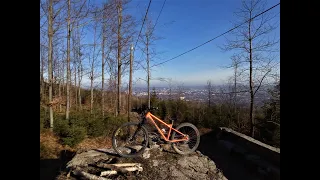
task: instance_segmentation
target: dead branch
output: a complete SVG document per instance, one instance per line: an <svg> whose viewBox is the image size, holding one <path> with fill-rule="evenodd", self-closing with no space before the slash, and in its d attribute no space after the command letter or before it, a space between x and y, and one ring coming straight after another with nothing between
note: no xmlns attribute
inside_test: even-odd
<svg viewBox="0 0 320 180"><path fill-rule="evenodd" d="M111 170L107 171L105 171L101 172L100 176L108 176L117 174L117 171Z"/></svg>
<svg viewBox="0 0 320 180"><path fill-rule="evenodd" d="M87 179L92 180L112 180L107 178L97 176L86 172L82 171L78 169L77 169L73 171L73 174L79 176L81 176Z"/></svg>
<svg viewBox="0 0 320 180"><path fill-rule="evenodd" d="M118 171L114 170L102 171L100 175L101 176L105 176L117 174L119 170L121 173L125 173L135 171L139 171L139 172L143 170L144 169L140 166L127 167L121 168L124 167L120 165L119 167L115 167L118 165L112 165L114 166L109 168L112 169L117 168ZM104 165L108 165L110 164L106 164Z"/></svg>
<svg viewBox="0 0 320 180"><path fill-rule="evenodd" d="M111 164L109 165L113 165L117 167L123 167L134 166L141 167L141 164L139 163L123 163L119 164Z"/></svg>
<svg viewBox="0 0 320 180"><path fill-rule="evenodd" d="M97 165L97 166L103 168L107 168L118 172L125 173L132 171L141 171L144 169L142 168L140 163L131 163L115 164L106 164L100 163L98 164ZM103 174L107 174L111 172L106 172Z"/></svg>

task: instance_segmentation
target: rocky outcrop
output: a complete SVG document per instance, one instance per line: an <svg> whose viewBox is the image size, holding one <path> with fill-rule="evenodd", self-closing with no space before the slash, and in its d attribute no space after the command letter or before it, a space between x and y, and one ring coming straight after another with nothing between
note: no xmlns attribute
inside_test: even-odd
<svg viewBox="0 0 320 180"><path fill-rule="evenodd" d="M206 156L197 151L189 155L179 155L167 148L169 146L163 146L155 145L147 148L141 156L134 158L126 158L120 157L115 153L113 149L101 149L91 150L77 154L67 165L69 172L69 176L75 179L86 177L88 179L151 179L164 180L173 179L177 180L194 179L208 180L219 179L226 179L221 171L216 166L214 162ZM125 172L115 168L112 169L112 166L125 164L139 165L140 169L136 168L131 171L127 171ZM103 171L105 176L100 176ZM102 167L110 167L108 168L100 168ZM107 171L110 173L105 173Z"/></svg>

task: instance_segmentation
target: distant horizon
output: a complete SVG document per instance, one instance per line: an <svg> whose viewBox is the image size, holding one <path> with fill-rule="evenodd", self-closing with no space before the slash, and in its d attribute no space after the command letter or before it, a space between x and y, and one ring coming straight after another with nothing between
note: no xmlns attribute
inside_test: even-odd
<svg viewBox="0 0 320 180"><path fill-rule="evenodd" d="M185 84L181 85L184 88L199 88L204 89L209 85L205 84ZM151 92L153 88L159 89L164 88L169 88L169 85L163 84L161 84L153 85L151 83L150 88ZM147 89L147 85L144 85L141 84L137 85L133 85L132 89L134 90L138 90L142 89L145 90ZM216 84L212 83L211 85L213 88L218 87L226 87L230 85L231 84L226 83ZM101 87L101 82L97 83L95 83L94 88L95 89L100 89ZM276 82L272 82L270 83L261 85L264 86L274 86ZM87 89L91 88L90 87L90 84L87 85L83 84L82 83L82 88ZM124 85L121 86L122 91L127 91L127 84ZM174 84L172 87L172 89L177 89L180 85L178 84ZM249 86L249 85L238 83L238 86L242 85L243 86Z"/></svg>
<svg viewBox="0 0 320 180"><path fill-rule="evenodd" d="M181 81L175 82L177 81L173 81L171 86L174 90L180 86L184 88L204 88L208 86L207 82L203 83L184 83ZM150 84L150 89L157 88L168 88L170 87L168 83L162 83L164 82L158 83L152 83L152 80ZM224 82L219 82L211 81L211 86L214 87L219 87L230 86L230 83L226 81ZM132 88L135 89L147 89L147 84L146 82L144 83L133 83ZM90 82L89 80L85 80L85 81L81 83L81 88L85 89L89 89L90 87ZM93 88L96 89L100 89L101 87L101 81L100 81L96 79L93 84ZM280 78L277 80L272 80L267 83L261 85L263 86L267 85L268 86L273 86L277 83L279 82ZM128 82L124 82L126 83L122 83L121 89L123 89L120 91L126 91L128 87ZM238 86L249 86L248 83L237 83ZM47 77L44 77L44 81L48 83L48 81ZM105 80L105 84L107 85L107 80ZM106 85L106 90L108 89ZM70 83L73 84L74 82Z"/></svg>
<svg viewBox="0 0 320 180"><path fill-rule="evenodd" d="M209 85L206 84L204 85L182 85L182 87L187 88L198 88L202 87L205 88ZM211 84L212 87L225 87L231 85L226 83L224 84ZM169 88L169 86L153 86L151 84L150 89L154 88L152 87L156 88ZM273 86L275 82L267 84L260 85L263 86ZM136 87L132 87L135 88L147 88L147 86L134 86ZM238 86L246 86L245 84L240 84L239 82ZM173 86L172 88L176 89L179 86ZM246 85L248 86L250 85Z"/></svg>

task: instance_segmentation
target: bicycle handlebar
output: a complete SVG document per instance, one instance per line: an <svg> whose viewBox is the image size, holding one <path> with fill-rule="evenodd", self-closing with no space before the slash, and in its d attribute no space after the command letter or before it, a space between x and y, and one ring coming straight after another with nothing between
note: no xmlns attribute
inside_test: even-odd
<svg viewBox="0 0 320 180"><path fill-rule="evenodd" d="M160 109L157 107L153 107L147 108L147 107L145 108L134 108L133 107L132 112L137 112L139 114L145 113L152 110L156 110Z"/></svg>

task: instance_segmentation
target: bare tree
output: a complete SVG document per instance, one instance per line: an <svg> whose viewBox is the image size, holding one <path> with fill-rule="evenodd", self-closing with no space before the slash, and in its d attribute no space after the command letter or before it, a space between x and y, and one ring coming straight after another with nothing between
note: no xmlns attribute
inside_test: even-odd
<svg viewBox="0 0 320 180"><path fill-rule="evenodd" d="M58 106L59 104L59 112L62 112L62 98L63 100L62 93L62 89L64 76L64 72L63 67L65 62L64 61L65 53L65 49L63 45L63 41L57 39L60 39L57 37L53 38L58 40L55 41L55 44L53 45L53 49L55 53L53 55L54 63L55 65L53 69L54 69L54 75L55 83L53 84L57 85L58 84L57 90L55 90L54 100L55 98ZM55 92L58 91L58 93ZM59 97L56 97L57 96Z"/></svg>
<svg viewBox="0 0 320 180"><path fill-rule="evenodd" d="M43 101L45 96L44 89L45 88L44 85L45 84L44 81L44 75L45 59L45 49L46 47L40 43L40 101Z"/></svg>
<svg viewBox="0 0 320 180"><path fill-rule="evenodd" d="M118 20L117 37L118 43L117 60L117 66L118 74L117 79L118 77L117 92L117 114L115 115L119 115L120 114L120 110L121 94L121 69L122 65L121 58L121 34L122 16L122 1L120 0L117 4Z"/></svg>
<svg viewBox="0 0 320 180"><path fill-rule="evenodd" d="M185 91L185 87L183 82L181 82L177 84L177 98L179 99L184 96Z"/></svg>
<svg viewBox="0 0 320 180"><path fill-rule="evenodd" d="M52 49L52 40L54 31L53 30L53 0L49 0L48 19L48 67L49 85L49 102L53 101L52 100L52 85L53 87L52 78L52 73L53 75L52 66L52 57L53 53ZM50 130L53 131L53 111L52 106L49 107L50 119Z"/></svg>
<svg viewBox="0 0 320 180"><path fill-rule="evenodd" d="M237 54L235 54L231 56L231 58L232 62L230 66L227 66L227 68L233 68L234 70L233 76L230 77L229 82L229 87L228 92L230 92L232 93L229 93L230 97L230 104L233 104L234 113L237 113L237 105L238 101L239 101L237 97L239 93L241 93L242 89L244 89L241 85L242 82L240 76L241 78L241 72L239 72L239 67L241 64L241 56Z"/></svg>
<svg viewBox="0 0 320 180"><path fill-rule="evenodd" d="M71 78L70 61L70 46L71 28L71 0L68 0L68 9L67 26L67 89L66 110L66 120L69 120L70 106L70 94Z"/></svg>
<svg viewBox="0 0 320 180"><path fill-rule="evenodd" d="M77 87L77 72L79 68L77 64L78 64L77 59L78 61L77 56L77 54L75 49L76 45L75 38L73 38L73 47L74 51L73 49L74 54L73 65L74 63L73 67L74 71L74 90L75 94L74 101L76 108L79 106L77 106L78 104L78 91L76 87Z"/></svg>
<svg viewBox="0 0 320 180"><path fill-rule="evenodd" d="M41 34L40 49L40 93L41 99L46 92L44 88L48 85L50 93L49 104L59 96L59 99L65 99L66 105L65 118L70 120L70 113L71 107L75 102L77 110L81 107L81 89L82 77L87 75L87 73L91 75L90 79L99 77L96 74L101 72L95 69L91 73L92 64L96 64L98 56L96 46L102 45L103 52L102 55L102 101L103 117L105 108L105 91L105 64L107 61L110 69L110 77L110 86L113 92L117 86L117 77L120 92L112 96L115 100L118 95L119 104L125 105L125 97L121 98L121 78L125 73L130 64L129 55L127 55L130 49L129 45L132 44L133 29L132 16L123 12L123 7L129 2L126 0L118 0L108 1L104 7L94 10L98 16L94 17L87 16L88 12L92 12L85 0L73 1L69 0L65 1L56 1L42 0L40 3L40 30ZM103 25L101 32L98 26L94 45L94 57L90 51L90 64L81 63L84 59L83 54L86 48L82 49L86 44L81 45L81 36L80 27L84 27L93 21L97 21ZM114 101L110 98L115 110L119 113L121 108L116 105L118 101ZM101 34L103 34L102 43L96 44L97 40ZM45 62L46 58L42 54L48 52L48 64ZM49 13L49 3L51 6L52 13ZM48 36L48 39L42 37L44 35ZM84 73L87 67L89 72ZM66 44L65 49L61 43ZM53 115L51 115L52 119L51 121L53 125ZM43 44L48 42L48 47ZM45 73L47 65L48 67L47 73ZM47 29L44 25L49 25ZM89 3L88 5L97 6ZM60 105L59 112L62 110ZM87 32L87 28L83 28ZM62 64L61 60L65 61ZM51 108L53 113L54 109Z"/></svg>
<svg viewBox="0 0 320 180"><path fill-rule="evenodd" d="M111 33L110 33L114 27L114 16L113 3L114 2L110 1L107 3L103 4L102 17L102 32L101 30L102 36L102 40L101 47L102 51L101 70L101 91L102 99L101 97L102 111L102 115L104 118L105 108L105 67L106 61L108 61L110 53L112 49L112 43L111 38L109 40L110 44L107 46L107 36L111 37ZM106 46L107 48L108 46L108 50L109 51L105 52ZM107 26L109 26L109 27L107 30ZM108 73L112 74L112 72L110 72ZM111 65L111 63L108 64ZM112 102L112 97L111 100ZM108 30L109 28L109 32ZM106 55L107 53L107 57Z"/></svg>
<svg viewBox="0 0 320 180"><path fill-rule="evenodd" d="M77 58L78 62L77 60L78 72L78 87L79 109L82 110L82 104L81 89L81 85L83 74L83 66L82 61L81 44L81 40L80 36L81 36L79 28L77 30L77 34L76 38L77 46L75 49L77 56ZM78 23L77 23L78 25L80 24Z"/></svg>
<svg viewBox="0 0 320 180"><path fill-rule="evenodd" d="M111 95L109 103L110 108L113 109L114 115L115 117L117 113L117 107L116 105L117 101L117 97L116 99L117 94L115 90L116 88L116 59L111 57L108 57L106 63L107 61L108 66L109 80L108 79L109 88L108 88ZM111 46L109 47L110 51L111 51Z"/></svg>
<svg viewBox="0 0 320 180"><path fill-rule="evenodd" d="M121 83L122 83L121 79L124 74L130 63L129 57L130 55L129 50L130 52L130 45L132 42L132 38L134 31L134 26L133 17L125 13L129 1L127 0L115 0L115 4L113 4L113 7L117 10L116 13L117 26L113 28L112 26L112 32L115 33L116 37L116 43L115 41L116 47L116 54L115 58L114 58L110 57L109 59L110 61L109 65L114 65L113 59L114 60L115 59L116 71L117 76L116 77L117 82L116 87L117 87L116 104L116 111L115 115L117 116L121 111L121 100L125 100L125 98L121 98ZM115 47L112 44L111 47Z"/></svg>
<svg viewBox="0 0 320 180"><path fill-rule="evenodd" d="M95 60L94 56L91 61L91 59L89 56L89 62L91 65L91 70L89 78L90 80L90 114L93 114L93 105L94 101L93 90L94 86L93 88L94 76L94 58Z"/></svg>
<svg viewBox="0 0 320 180"><path fill-rule="evenodd" d="M116 116L117 112L117 94L115 90L117 86L116 83L116 78L117 64L116 57L117 55L112 54L116 48L116 44L114 34L116 34L116 29L117 25L116 20L116 14L114 8L116 3L110 3L106 5L105 6L105 14L103 14L107 19L107 21L103 21L103 30L102 30L104 41L102 49L104 51L102 54L104 60L102 62L102 74L103 80L102 78L103 88L101 89L104 89L104 75L106 63L107 63L108 72L109 76L108 82L109 100L108 107L114 112L114 116ZM106 28L107 25L110 28ZM107 52L105 52L105 49L107 49ZM108 1L111 2L113 1ZM110 38L105 38L108 37Z"/></svg>
<svg viewBox="0 0 320 180"><path fill-rule="evenodd" d="M146 54L147 70L147 84L148 92L147 90L148 94L148 107L150 110L150 61L149 57L150 53L149 53L150 37L151 34L150 23L149 26L148 25L145 33L146 40L145 44L146 48Z"/></svg>
<svg viewBox="0 0 320 180"><path fill-rule="evenodd" d="M53 86L54 82L53 72L54 74L54 68L56 64L56 60L54 63L53 54L53 39L56 32L59 28L60 23L61 24L57 18L63 8L63 5L59 4L59 2L55 2L51 0L48 1L40 1L40 19L41 17L40 22L41 23L40 28L42 34L47 33L48 41L47 39L48 46L43 45L42 43L42 48L47 49L48 55L48 74L49 96L48 101L50 117L50 128L52 131L53 127L53 109L52 105L53 101L53 95L54 91ZM44 73L44 61L42 61L42 77ZM48 25L46 31L45 28L45 24L47 24ZM43 18L46 17L46 19Z"/></svg>
<svg viewBox="0 0 320 180"><path fill-rule="evenodd" d="M105 51L104 53L105 47L105 43L106 35L105 37L106 29L106 21L105 23L106 15L106 7L107 7L105 3L104 6L103 16L102 31L102 48L101 46L102 52L102 58L101 62L102 64L101 68L102 68L101 74L102 78L101 91L101 97L102 95L101 100L102 112L102 116L104 119L105 105L104 107L105 103L104 101L105 96L104 91L104 77L105 71L104 73L105 67Z"/></svg>
<svg viewBox="0 0 320 180"><path fill-rule="evenodd" d="M169 96L169 100L172 100L172 94L173 82L172 78L157 78L157 80L164 82L166 82L168 84L169 92L168 91Z"/></svg>
<svg viewBox="0 0 320 180"><path fill-rule="evenodd" d="M73 26L72 29L74 29L74 27L77 27L72 34L72 44L73 60L74 80L74 90L75 94L74 98L74 102L76 106L76 110L78 110L82 108L81 105L81 83L83 75L82 53L81 50L81 36L83 36L82 30L83 32L83 27L79 27L80 20L78 20L73 22Z"/></svg>
<svg viewBox="0 0 320 180"><path fill-rule="evenodd" d="M155 44L154 44L156 40L159 40L160 38L155 36L154 34L154 30L155 26L153 24L151 19L150 19L147 14L145 21L146 21L146 25L144 29L144 36L141 37L141 41L143 46L145 47L139 49L143 50L142 51L146 56L146 67L142 66L141 63L142 62L138 62L147 73L147 77L146 80L147 84L148 104L148 108L150 108L151 104L150 82L151 78L151 70L150 63L154 60L152 60L157 54L154 48L153 48Z"/></svg>
<svg viewBox="0 0 320 180"><path fill-rule="evenodd" d="M67 21L67 88L66 117L67 121L69 118L70 109L71 103L70 98L71 78L70 59L70 52L71 48L70 44L71 34L74 29L79 27L80 26L76 26L76 22L78 22L78 21L86 16L88 12L85 8L86 2L86 0L82 0L74 3L73 6L73 8L71 8L71 0L68 0ZM75 70L75 76L76 74L76 68ZM72 12L72 16L71 18L71 14ZM71 20L72 17L72 22ZM75 80L76 82L76 77Z"/></svg>
<svg viewBox="0 0 320 180"><path fill-rule="evenodd" d="M131 45L130 52L130 68L129 77L128 98L128 121L130 121L130 116L132 96L132 81L133 65L133 45Z"/></svg>
<svg viewBox="0 0 320 180"><path fill-rule="evenodd" d="M208 106L210 109L211 105L212 91L212 89L211 80L208 80L207 83L208 97Z"/></svg>
<svg viewBox="0 0 320 180"><path fill-rule="evenodd" d="M228 39L224 49L227 50L232 50L236 51L241 59L240 63L237 63L237 67L244 76L248 77L250 96L250 106L249 110L250 128L250 133L252 137L254 137L255 131L254 104L254 99L257 92L274 69L279 63L277 62L273 53L278 52L275 48L279 40L271 39L268 35L276 29L276 23L271 23L275 16L270 13L266 13L259 16L256 16L265 10L266 1L260 0L250 0L242 2L242 8L234 14L240 19L242 24L233 32L234 38L233 40Z"/></svg>
<svg viewBox="0 0 320 180"><path fill-rule="evenodd" d="M97 39L96 35L97 33L98 21L95 21L94 26L94 33L93 40L94 38L93 47L93 51L91 59L89 56L90 70L90 86L91 94L90 109L90 113L93 114L93 102L94 104L93 95L93 84L95 76L94 71L96 64L97 54L99 53L96 53L96 43ZM95 16L96 18L96 13Z"/></svg>

